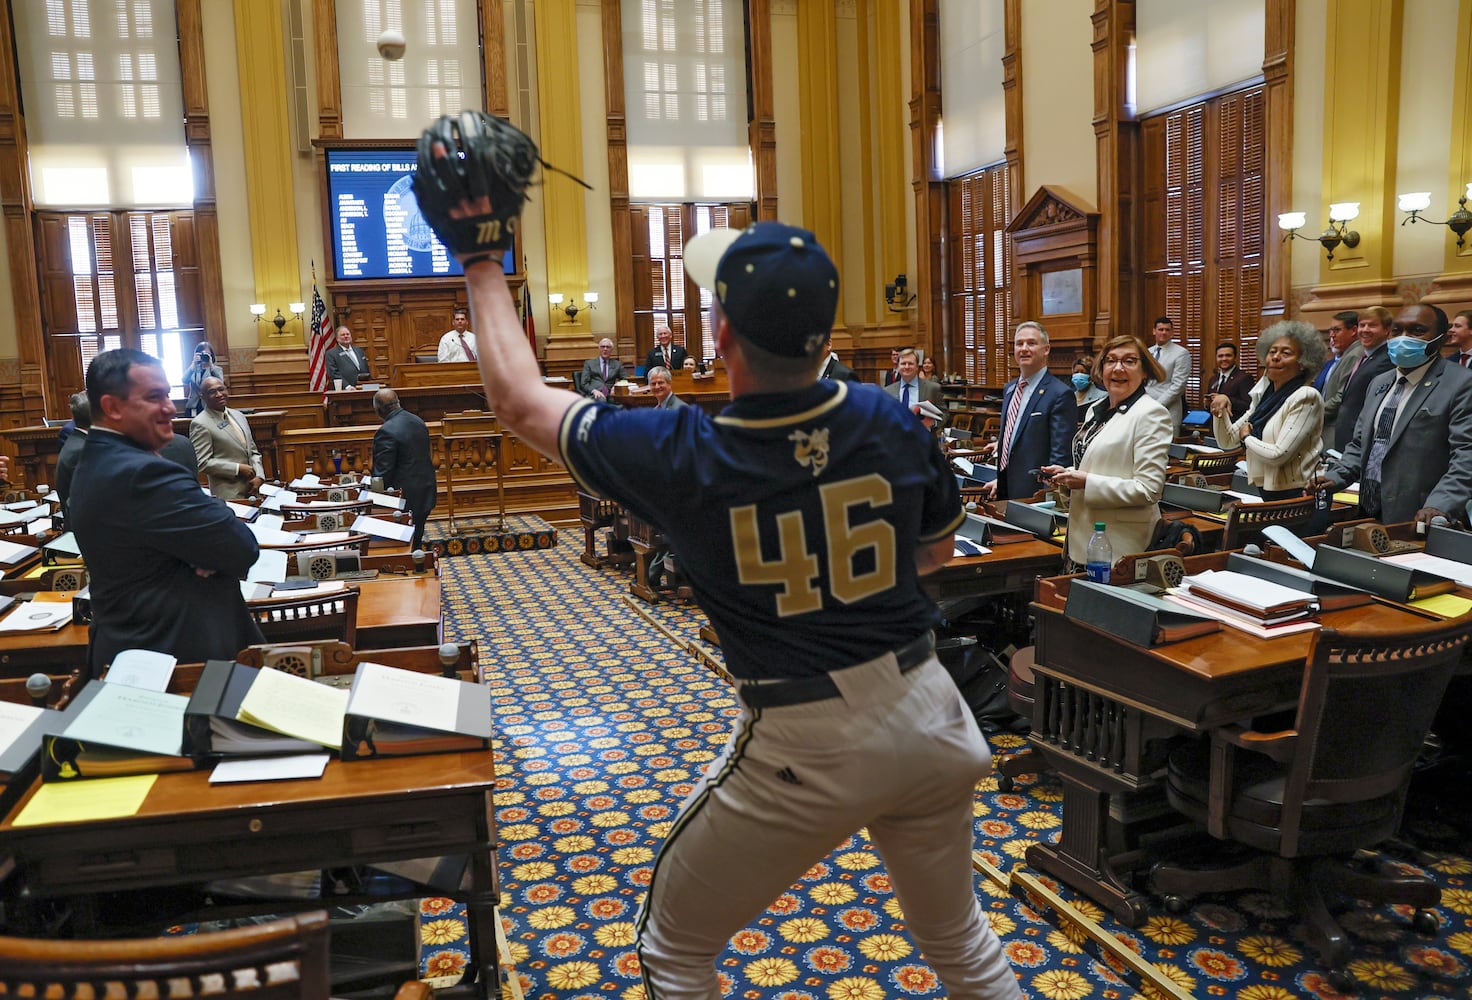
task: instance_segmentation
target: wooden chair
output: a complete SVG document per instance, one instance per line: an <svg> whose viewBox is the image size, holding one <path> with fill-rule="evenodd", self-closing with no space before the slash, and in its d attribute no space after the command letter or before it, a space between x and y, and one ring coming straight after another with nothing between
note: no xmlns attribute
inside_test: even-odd
<svg viewBox="0 0 1472 1000"><path fill-rule="evenodd" d="M1169 755L1166 791L1171 805L1205 827L1210 836L1254 849L1248 861L1226 868L1202 869L1194 851L1185 864L1160 863L1150 872L1150 885L1174 909L1196 894L1258 887L1286 890L1336 990L1352 993L1348 939L1329 911L1329 893L1415 907L1414 929L1427 934L1435 933L1440 890L1429 877L1350 864L1357 852L1390 838L1399 827L1413 768L1444 692L1472 633L1467 621L1448 621L1393 634L1357 634L1324 629L1314 635L1302 684L1295 727L1270 734L1230 724L1209 730L1209 737Z"/></svg>
<svg viewBox="0 0 1472 1000"><path fill-rule="evenodd" d="M1245 449L1240 448L1220 454L1209 454L1192 451L1188 455L1187 460L1190 471L1199 473L1203 475L1210 475L1232 472L1245 453Z"/></svg>
<svg viewBox="0 0 1472 1000"><path fill-rule="evenodd" d="M1259 503L1236 503L1229 509L1223 535L1222 548L1228 551L1239 548L1249 543L1260 541L1263 529L1272 525L1280 525L1290 529L1303 526L1313 518L1316 507L1316 498L1311 496L1275 501L1267 501Z"/></svg>
<svg viewBox="0 0 1472 1000"><path fill-rule="evenodd" d="M340 639L351 647L355 645L360 591L355 587L349 586L331 593L301 596L275 597L262 600L247 602L247 610L254 617L262 632L271 642L280 643L316 639Z"/></svg>
<svg viewBox="0 0 1472 1000"><path fill-rule="evenodd" d="M141 996L238 997L254 1000L325 1000L330 996L329 931L327 913L318 911L266 923L216 932L148 939L46 941L0 936L0 994L66 1000L109 1000ZM400 987L394 1000L423 1000L431 995L427 984L415 980Z"/></svg>
<svg viewBox="0 0 1472 1000"><path fill-rule="evenodd" d="M308 553L337 549L356 549L361 555L366 555L372 537L362 533L350 533L347 539L327 542L313 541L309 534L302 541L293 544L267 547L287 552L289 557L294 554L298 556Z"/></svg>

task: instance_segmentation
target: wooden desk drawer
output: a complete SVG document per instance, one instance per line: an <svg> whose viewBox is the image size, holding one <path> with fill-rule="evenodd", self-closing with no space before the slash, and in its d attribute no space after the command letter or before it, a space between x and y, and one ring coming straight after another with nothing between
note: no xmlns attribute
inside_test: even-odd
<svg viewBox="0 0 1472 1000"><path fill-rule="evenodd" d="M431 816L411 818L350 831L352 849L355 855L420 850L428 852L450 849L456 846L476 843L479 839L473 819L465 816Z"/></svg>
<svg viewBox="0 0 1472 1000"><path fill-rule="evenodd" d="M46 884L85 886L98 883L107 884L117 880L130 881L136 879L171 875L177 871L178 861L176 849L170 845L116 850L97 850L74 858L62 857L44 859L42 865L43 879Z"/></svg>

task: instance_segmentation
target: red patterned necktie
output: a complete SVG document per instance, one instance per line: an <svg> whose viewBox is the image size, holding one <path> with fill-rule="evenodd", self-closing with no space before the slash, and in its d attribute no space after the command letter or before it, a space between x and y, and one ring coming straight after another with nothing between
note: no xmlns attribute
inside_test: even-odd
<svg viewBox="0 0 1472 1000"><path fill-rule="evenodd" d="M1025 379L1019 379L1009 406L1003 430L1003 437L999 469L1007 466L1011 443L1018 413L1021 407L1021 402L1025 394L1027 384Z"/></svg>

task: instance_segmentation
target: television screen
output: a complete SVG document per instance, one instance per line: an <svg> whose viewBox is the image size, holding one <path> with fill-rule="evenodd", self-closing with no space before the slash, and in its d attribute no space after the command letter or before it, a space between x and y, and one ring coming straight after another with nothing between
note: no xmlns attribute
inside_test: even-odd
<svg viewBox="0 0 1472 1000"><path fill-rule="evenodd" d="M416 152L412 149L392 150L328 149L326 155L332 235L338 279L367 279L456 276L464 274L462 268L435 234L419 210L411 186L416 164ZM508 250L503 267L507 273L514 273L514 254Z"/></svg>

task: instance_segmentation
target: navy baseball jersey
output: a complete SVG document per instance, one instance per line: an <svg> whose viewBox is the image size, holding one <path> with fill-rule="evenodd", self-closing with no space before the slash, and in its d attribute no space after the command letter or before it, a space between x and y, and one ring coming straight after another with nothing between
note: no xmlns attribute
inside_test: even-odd
<svg viewBox="0 0 1472 1000"><path fill-rule="evenodd" d="M585 400L569 410L560 429L560 451L573 477L586 489L621 502L662 530L720 638L729 671L742 680L811 676L862 663L921 635L938 621L938 610L920 588L914 561L918 545L952 535L964 517L955 478L923 424L877 387L822 381L796 394L742 396L713 419L696 406L672 411L626 410Z"/></svg>

